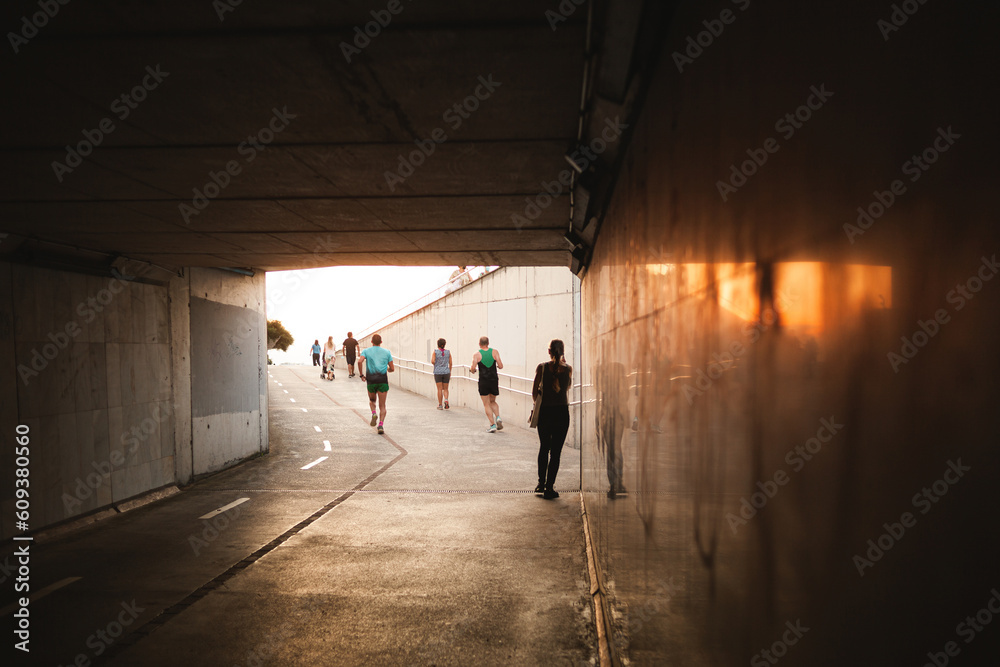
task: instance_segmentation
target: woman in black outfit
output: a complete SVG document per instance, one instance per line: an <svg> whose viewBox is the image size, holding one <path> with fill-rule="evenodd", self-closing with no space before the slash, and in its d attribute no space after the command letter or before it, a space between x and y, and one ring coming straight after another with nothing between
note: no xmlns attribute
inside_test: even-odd
<svg viewBox="0 0 1000 667"><path fill-rule="evenodd" d="M565 363L563 340L553 339L549 348L550 361L537 367L532 390L533 400L541 393L542 399L537 426L540 442L538 458L538 484L535 489L535 493L543 493L543 498L552 499L560 496L553 488L559 465L561 453L569 427L569 409L567 395L568 390L572 385L572 368Z"/></svg>

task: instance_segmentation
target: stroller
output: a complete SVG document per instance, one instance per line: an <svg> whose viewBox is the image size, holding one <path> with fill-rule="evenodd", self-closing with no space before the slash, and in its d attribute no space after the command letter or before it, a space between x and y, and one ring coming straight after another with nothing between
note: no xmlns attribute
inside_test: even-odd
<svg viewBox="0 0 1000 667"><path fill-rule="evenodd" d="M330 381L334 380L334 369L336 356L327 358L324 362L323 369L320 375L321 379L331 380Z"/></svg>

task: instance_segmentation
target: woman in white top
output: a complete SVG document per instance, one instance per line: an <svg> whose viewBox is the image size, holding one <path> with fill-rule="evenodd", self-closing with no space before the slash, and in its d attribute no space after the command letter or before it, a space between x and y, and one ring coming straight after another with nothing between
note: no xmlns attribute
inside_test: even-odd
<svg viewBox="0 0 1000 667"><path fill-rule="evenodd" d="M328 341L325 343L323 351L323 358L324 370L326 370L327 363L332 364L335 362L336 347L332 336L329 336Z"/></svg>

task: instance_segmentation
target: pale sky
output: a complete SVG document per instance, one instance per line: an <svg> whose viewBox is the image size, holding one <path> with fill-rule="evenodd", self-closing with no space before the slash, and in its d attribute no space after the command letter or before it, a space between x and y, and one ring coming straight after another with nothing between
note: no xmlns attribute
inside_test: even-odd
<svg viewBox="0 0 1000 667"><path fill-rule="evenodd" d="M375 322L438 288L440 296L455 267L352 266L266 273L266 316L268 320L279 319L296 340L286 353L273 349L268 353L274 364L291 363L312 364L310 346L319 338L321 346L331 334L338 348L349 330L357 336Z"/></svg>

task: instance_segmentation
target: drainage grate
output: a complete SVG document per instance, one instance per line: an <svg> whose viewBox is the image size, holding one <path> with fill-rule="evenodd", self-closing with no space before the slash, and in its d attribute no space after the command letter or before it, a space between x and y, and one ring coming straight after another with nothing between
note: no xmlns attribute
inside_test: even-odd
<svg viewBox="0 0 1000 667"><path fill-rule="evenodd" d="M214 492L255 493L263 492L276 493L321 493L342 494L346 493L363 494L379 493L398 494L528 494L535 493L531 490L521 489L464 490L460 489L439 490L431 489L318 489L255 489L245 488L241 489L226 488L222 489L205 489Z"/></svg>

